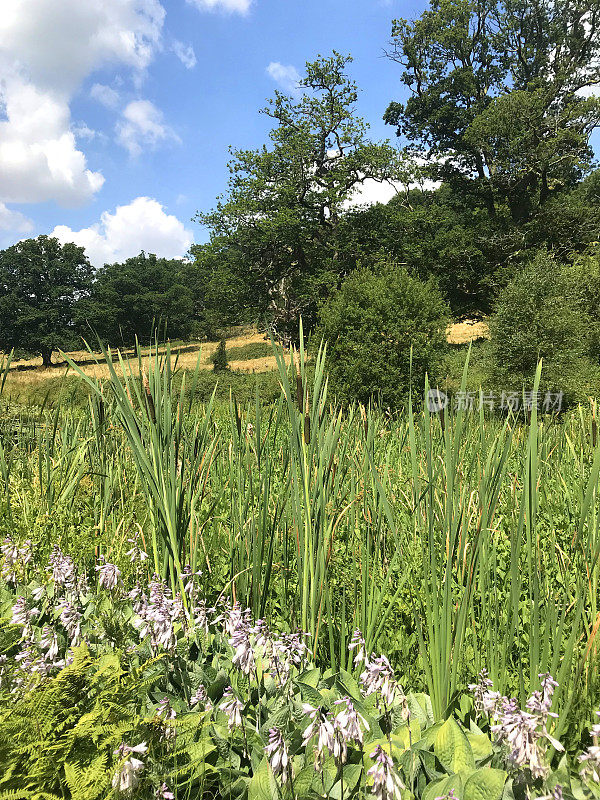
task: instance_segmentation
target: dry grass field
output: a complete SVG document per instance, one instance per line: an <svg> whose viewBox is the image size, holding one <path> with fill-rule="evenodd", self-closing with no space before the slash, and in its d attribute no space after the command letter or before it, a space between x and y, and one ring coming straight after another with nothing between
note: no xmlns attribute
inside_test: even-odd
<svg viewBox="0 0 600 800"><path fill-rule="evenodd" d="M15 387L30 388L73 371L65 360L54 354L55 364L50 368L42 368L41 357L28 360L13 360L6 388ZM207 342L200 344L176 344L172 345L173 363L177 362L177 367L187 370L194 370L200 355L202 370L212 369L211 358L219 342ZM486 323L479 321L466 321L450 325L447 332L448 341L452 344L462 344L489 336ZM229 359L230 370L243 373L264 373L276 369L275 357L269 355L255 358L248 358L241 360ZM254 345L268 344L269 340L265 334L257 332L253 327L237 331L232 337L227 339L227 351ZM85 349L67 354L88 374L100 378L105 378L109 375L106 363L97 363L92 355ZM138 370L138 363L132 350L122 350L121 355L129 362L135 374Z"/></svg>
<svg viewBox="0 0 600 800"><path fill-rule="evenodd" d="M41 383L49 379L58 377L72 370L65 360L54 354L55 364L49 368L42 368L41 357L28 360L13 360L8 380L8 386L16 381L21 385ZM172 358L179 368L193 370L196 366L199 355L201 360L201 369L212 369L211 357L218 346L218 342L208 342L200 344L184 344L172 346ZM108 366L104 363L97 363L93 356L86 350L69 352L68 356L80 366L87 374L100 378L108 377ZM273 356L241 360L233 360L229 361L231 370L250 373L271 371L277 367ZM227 350L268 342L269 338L253 329L242 332L227 340ZM138 372L138 362L132 350L122 350L121 354L130 364L133 371Z"/></svg>

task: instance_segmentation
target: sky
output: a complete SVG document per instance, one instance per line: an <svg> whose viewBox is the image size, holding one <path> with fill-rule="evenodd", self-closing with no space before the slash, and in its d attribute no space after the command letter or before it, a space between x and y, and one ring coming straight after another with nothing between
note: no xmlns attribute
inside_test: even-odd
<svg viewBox="0 0 600 800"><path fill-rule="evenodd" d="M47 234L84 246L94 266L121 261L144 250L168 257L182 257L193 243L206 241L209 233L192 219L198 210L208 211L227 187L229 148L255 148L268 141L269 120L258 112L277 88L289 90L306 62L335 50L355 58L349 70L359 87L358 112L370 123L372 139L395 139L394 130L381 121L388 102L401 98L400 67L384 57L394 17L415 17L425 8L426 0L84 0L1 0L0 33L0 249L27 237ZM362 200L386 199L380 187L372 187Z"/></svg>

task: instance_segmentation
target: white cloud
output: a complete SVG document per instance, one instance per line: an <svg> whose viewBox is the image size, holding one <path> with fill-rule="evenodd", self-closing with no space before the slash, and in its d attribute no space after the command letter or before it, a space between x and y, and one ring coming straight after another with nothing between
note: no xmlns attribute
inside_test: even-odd
<svg viewBox="0 0 600 800"><path fill-rule="evenodd" d="M123 120L117 124L117 138L120 144L126 148L133 157L139 156L146 147L155 148L159 143L170 140L180 142L179 137L164 121L162 112L148 100L137 100L128 104L123 112Z"/></svg>
<svg viewBox="0 0 600 800"><path fill-rule="evenodd" d="M371 178L367 178L361 184L357 184L351 197L345 202L344 207L347 209L378 204L387 204L397 195L405 192L409 189L413 189L418 188L424 191L433 191L439 188L440 182L427 179L417 182L411 182L407 185L399 181L377 181Z"/></svg>
<svg viewBox="0 0 600 800"><path fill-rule="evenodd" d="M2 94L6 117L0 124L0 202L40 202L54 200L64 206L75 206L88 201L102 186L104 179L102 175L87 168L85 155L77 147L74 133L70 128L70 114L68 102L50 93L41 91L31 84L9 79L5 81Z"/></svg>
<svg viewBox="0 0 600 800"><path fill-rule="evenodd" d="M0 203L0 230L5 231L9 231L15 233L29 233L34 229L33 221L17 211L8 209L4 204Z"/></svg>
<svg viewBox="0 0 600 800"><path fill-rule="evenodd" d="M73 93L88 74L100 65L112 63L123 63L137 70L143 70L148 66L160 41L165 12L159 0L52 0L4 0L2 16L0 20L0 50L13 64L17 63L21 73L30 82L43 89L69 94Z"/></svg>
<svg viewBox="0 0 600 800"><path fill-rule="evenodd" d="M129 204L117 207L114 213L106 211L102 213L100 222L76 232L64 225L57 226L50 235L56 237L63 243L71 242L84 247L93 266L99 267L106 263L119 262L138 254L143 250L161 257L177 258L184 256L193 241L193 235L177 217L166 213L163 206L154 199L147 197L138 197Z"/></svg>
<svg viewBox="0 0 600 800"><path fill-rule="evenodd" d="M112 64L124 64L139 74L147 67L160 43L165 12L159 0L33 0L3 0L0 29L0 108L3 112L0 122L0 202L41 202L53 200L65 206L75 206L89 201L104 183L103 175L88 168L84 153L78 148L70 116L69 101L87 75L100 66Z"/></svg>
<svg viewBox="0 0 600 800"><path fill-rule="evenodd" d="M405 190L405 186L399 182L385 181L381 182L370 178L366 178L363 183L357 185L350 200L344 205L348 208L367 205L373 205L379 203L386 204L399 193Z"/></svg>
<svg viewBox="0 0 600 800"><path fill-rule="evenodd" d="M76 138L81 139L94 139L98 134L95 130L91 129L86 123L82 122L72 126L72 130Z"/></svg>
<svg viewBox="0 0 600 800"><path fill-rule="evenodd" d="M187 45L178 40L174 40L172 44L172 50L179 59L186 69L192 69L196 66L197 60L193 47L191 45Z"/></svg>
<svg viewBox="0 0 600 800"><path fill-rule="evenodd" d="M115 108L119 104L120 96L118 92L113 88L109 86L97 83L94 83L90 90L90 96L107 108Z"/></svg>
<svg viewBox="0 0 600 800"><path fill-rule="evenodd" d="M201 10L222 10L228 12L235 12L243 14L248 12L252 4L253 0L188 0L188 3L194 5Z"/></svg>
<svg viewBox="0 0 600 800"><path fill-rule="evenodd" d="M268 66L266 70L269 76L285 91L292 94L298 93L298 85L301 77L297 69L292 65L284 65L278 62L271 62Z"/></svg>

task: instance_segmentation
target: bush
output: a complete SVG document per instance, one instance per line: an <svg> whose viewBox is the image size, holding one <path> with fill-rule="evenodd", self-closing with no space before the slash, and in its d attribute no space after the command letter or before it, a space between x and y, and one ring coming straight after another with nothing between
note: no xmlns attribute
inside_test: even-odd
<svg viewBox="0 0 600 800"><path fill-rule="evenodd" d="M224 371L229 368L227 356L225 339L221 339L217 348L212 357L213 369L216 371Z"/></svg>
<svg viewBox="0 0 600 800"><path fill-rule="evenodd" d="M542 250L529 265L509 283L499 296L495 312L490 321L492 363L495 379L504 382L503 388L514 390L523 387L531 390L536 368L540 358L544 363L541 391L563 391L565 402L575 402L597 392L599 384L599 372L590 356L595 346L594 327L584 300L584 288L578 277L581 271L558 264L548 252Z"/></svg>
<svg viewBox="0 0 600 800"><path fill-rule="evenodd" d="M425 283L413 276L403 267L385 260L375 271L361 268L351 274L328 304L321 309L319 334L328 344L328 368L334 388L343 399L365 402L377 397L383 404L394 407L405 402L411 390L416 397L421 396L425 373L435 383L445 346L445 331L448 319L448 308L432 278Z"/></svg>

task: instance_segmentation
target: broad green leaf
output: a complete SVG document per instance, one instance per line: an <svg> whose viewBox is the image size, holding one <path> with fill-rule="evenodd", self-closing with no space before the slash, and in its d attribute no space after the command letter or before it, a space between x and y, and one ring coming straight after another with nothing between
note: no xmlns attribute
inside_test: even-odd
<svg viewBox="0 0 600 800"><path fill-rule="evenodd" d="M434 752L444 767L450 772L456 773L463 769L475 769L475 761L469 741L454 718L450 717L438 730L434 745Z"/></svg>
<svg viewBox="0 0 600 800"><path fill-rule="evenodd" d="M463 777L459 774L455 774L443 778L427 785L422 795L422 800L435 800L436 797L444 797L452 790L454 790L454 794L457 800L463 800Z"/></svg>
<svg viewBox="0 0 600 800"><path fill-rule="evenodd" d="M359 780L363 769L360 764L350 764L343 767L342 773L343 779L338 780L330 791L329 796L334 800L342 800L351 794ZM343 787L343 796L342 794Z"/></svg>
<svg viewBox="0 0 600 800"><path fill-rule="evenodd" d="M254 773L248 785L248 800L272 800L277 797L277 788L274 776L268 762L266 756L261 762L258 768Z"/></svg>
<svg viewBox="0 0 600 800"><path fill-rule="evenodd" d="M492 754L493 750L491 742L488 736L483 733L474 733L470 731L465 733L471 746L475 760L478 761L486 758Z"/></svg>
<svg viewBox="0 0 600 800"><path fill-rule="evenodd" d="M315 668L304 672L298 676L298 681L304 684L306 684L316 689L318 685L321 675L320 670Z"/></svg>
<svg viewBox="0 0 600 800"><path fill-rule="evenodd" d="M310 685L303 682L297 681L296 684L296 688L299 689L302 699L302 701L310 704L314 707L318 707L322 705L324 701L322 694L315 688Z"/></svg>
<svg viewBox="0 0 600 800"><path fill-rule="evenodd" d="M468 778L465 784L464 791L464 795L460 800L500 800L502 795L507 775L506 771L490 768L480 768Z"/></svg>

